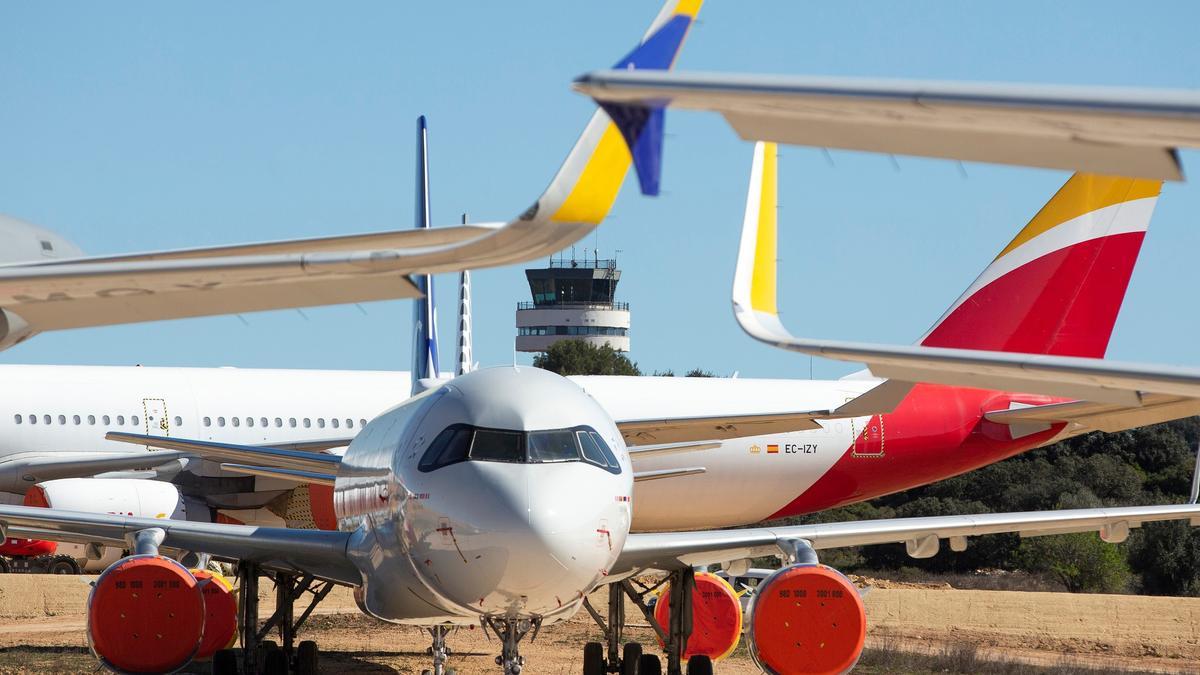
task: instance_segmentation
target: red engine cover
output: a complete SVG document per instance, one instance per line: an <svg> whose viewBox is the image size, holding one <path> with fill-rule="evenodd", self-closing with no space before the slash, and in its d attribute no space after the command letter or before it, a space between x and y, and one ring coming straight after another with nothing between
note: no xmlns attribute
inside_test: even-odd
<svg viewBox="0 0 1200 675"><path fill-rule="evenodd" d="M865 609L857 588L837 570L823 565L795 565L780 570L759 584L749 608L750 620L746 633L752 658L763 671L772 675L846 674L856 664L863 648L866 631Z"/></svg>
<svg viewBox="0 0 1200 675"><path fill-rule="evenodd" d="M713 573L699 572L695 574L695 587L692 598L693 610L693 629L684 654L685 659L695 655L707 655L714 661L725 658L734 650L740 641L742 625L742 610L737 594L728 582ZM665 586L654 609L655 620L665 629L670 619L669 586Z"/></svg>
<svg viewBox="0 0 1200 675"><path fill-rule="evenodd" d="M57 543L49 541L26 539L19 539L9 538L0 543L0 555L15 557L34 557L54 554L57 549ZM39 487L35 485L26 492L23 499L23 506L49 507L44 491Z"/></svg>
<svg viewBox="0 0 1200 675"><path fill-rule="evenodd" d="M205 605L201 588L191 573L176 561L161 556L141 555L122 559L110 566L96 581L88 601L88 634L92 650L108 667L123 672L171 672L187 664L200 646L205 625Z"/></svg>
<svg viewBox="0 0 1200 675"><path fill-rule="evenodd" d="M193 660L200 661L208 660L219 650L231 647L237 638L238 618L237 598L229 581L221 575L204 570L192 570L193 576L200 582L205 606L205 615L203 638Z"/></svg>

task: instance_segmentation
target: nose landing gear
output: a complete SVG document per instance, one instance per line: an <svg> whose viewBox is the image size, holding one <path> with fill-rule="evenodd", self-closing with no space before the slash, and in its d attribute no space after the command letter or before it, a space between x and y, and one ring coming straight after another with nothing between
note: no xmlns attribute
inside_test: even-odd
<svg viewBox="0 0 1200 675"><path fill-rule="evenodd" d="M496 657L496 664L502 667L504 675L521 675L526 660L518 654L518 643L532 630L531 642L536 638L541 625L541 619L512 619L501 617L483 617L483 625L488 628L502 641L502 654Z"/></svg>
<svg viewBox="0 0 1200 675"><path fill-rule="evenodd" d="M433 670L422 670L422 675L457 675L455 670L445 668L449 655L449 650L446 645L446 637L453 628L449 626L435 626L427 629L432 639L432 644L430 651L433 662Z"/></svg>

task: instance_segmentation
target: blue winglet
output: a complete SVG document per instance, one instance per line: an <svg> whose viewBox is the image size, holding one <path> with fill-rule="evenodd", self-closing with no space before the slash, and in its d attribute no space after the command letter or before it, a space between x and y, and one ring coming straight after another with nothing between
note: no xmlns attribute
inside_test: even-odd
<svg viewBox="0 0 1200 675"><path fill-rule="evenodd" d="M643 195L658 196L660 187L664 136L664 105L599 103L619 129L629 149ZM631 70L640 69L666 70L671 67L693 20L689 15L677 14L667 21L660 28L637 47L614 65L614 69Z"/></svg>

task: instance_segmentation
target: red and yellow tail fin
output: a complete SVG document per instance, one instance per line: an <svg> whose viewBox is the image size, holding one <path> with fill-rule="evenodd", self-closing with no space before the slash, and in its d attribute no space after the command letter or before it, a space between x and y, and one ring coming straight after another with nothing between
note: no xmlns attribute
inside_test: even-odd
<svg viewBox="0 0 1200 675"><path fill-rule="evenodd" d="M1067 356L1103 357L1161 188L1161 181L1076 173L1008 245L919 342L923 346L959 348Z"/></svg>

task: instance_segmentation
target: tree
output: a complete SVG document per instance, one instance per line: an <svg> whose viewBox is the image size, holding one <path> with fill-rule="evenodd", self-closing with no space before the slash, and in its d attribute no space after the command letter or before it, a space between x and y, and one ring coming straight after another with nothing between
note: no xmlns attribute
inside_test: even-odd
<svg viewBox="0 0 1200 675"><path fill-rule="evenodd" d="M564 375L642 375L636 364L627 357L606 344L598 347L579 340L563 340L552 344L547 351L534 357L533 366Z"/></svg>
<svg viewBox="0 0 1200 675"><path fill-rule="evenodd" d="M1089 592L1112 593L1128 590L1131 573L1122 550L1115 545L1104 543L1095 533L1075 533L1032 537L1024 540L1020 545L1019 556L1025 569L1051 573L1063 583L1070 592Z"/></svg>

